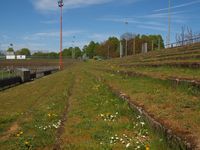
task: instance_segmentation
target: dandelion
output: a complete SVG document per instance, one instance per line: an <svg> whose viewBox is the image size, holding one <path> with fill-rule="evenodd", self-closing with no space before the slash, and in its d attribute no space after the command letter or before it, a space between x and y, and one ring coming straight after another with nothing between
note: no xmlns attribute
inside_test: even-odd
<svg viewBox="0 0 200 150"><path fill-rule="evenodd" d="M22 135L23 133L23 131L19 131L21 132L18 134Z"/></svg>
<svg viewBox="0 0 200 150"><path fill-rule="evenodd" d="M30 143L27 141L26 141L23 143L27 146L29 146Z"/></svg>
<svg viewBox="0 0 200 150"><path fill-rule="evenodd" d="M19 134L15 135L18 137L21 135Z"/></svg>
<svg viewBox="0 0 200 150"><path fill-rule="evenodd" d="M146 150L150 150L150 148L148 144L145 146Z"/></svg>

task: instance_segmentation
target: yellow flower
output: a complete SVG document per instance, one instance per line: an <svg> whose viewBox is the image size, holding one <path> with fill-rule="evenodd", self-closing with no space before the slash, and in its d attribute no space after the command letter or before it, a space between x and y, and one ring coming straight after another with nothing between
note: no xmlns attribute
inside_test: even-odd
<svg viewBox="0 0 200 150"><path fill-rule="evenodd" d="M146 150L150 150L150 148L148 144L146 146Z"/></svg>
<svg viewBox="0 0 200 150"><path fill-rule="evenodd" d="M48 116L51 117L51 114L49 112Z"/></svg>
<svg viewBox="0 0 200 150"><path fill-rule="evenodd" d="M29 142L27 141L23 142L26 144L24 145L29 145Z"/></svg>
<svg viewBox="0 0 200 150"><path fill-rule="evenodd" d="M18 137L21 135L19 134L15 135Z"/></svg>
<svg viewBox="0 0 200 150"><path fill-rule="evenodd" d="M18 134L22 135L23 133L23 131L22 131Z"/></svg>

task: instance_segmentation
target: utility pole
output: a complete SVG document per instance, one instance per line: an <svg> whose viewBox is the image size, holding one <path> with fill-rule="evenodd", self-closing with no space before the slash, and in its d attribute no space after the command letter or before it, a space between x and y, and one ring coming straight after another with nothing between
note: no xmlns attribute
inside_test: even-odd
<svg viewBox="0 0 200 150"><path fill-rule="evenodd" d="M110 45L108 45L108 56L107 56L109 60L110 54Z"/></svg>
<svg viewBox="0 0 200 150"><path fill-rule="evenodd" d="M125 55L126 57L128 54L128 37L126 37L126 42ZM129 26L128 25L128 21L125 21L125 25ZM128 35L128 32L127 33Z"/></svg>
<svg viewBox="0 0 200 150"><path fill-rule="evenodd" d="M160 44L161 40L159 36L158 43L158 50L160 50Z"/></svg>
<svg viewBox="0 0 200 150"><path fill-rule="evenodd" d="M152 52L154 49L154 41L152 39Z"/></svg>
<svg viewBox="0 0 200 150"><path fill-rule="evenodd" d="M167 41L167 45L170 49L171 39L171 0L169 0L169 4L167 5L169 5L168 12L168 32Z"/></svg>
<svg viewBox="0 0 200 150"><path fill-rule="evenodd" d="M60 53L59 60L60 70L64 69L63 68L62 52L62 37L63 39L62 34L62 8L64 5L63 0L59 0L58 3L59 8L60 6Z"/></svg>
<svg viewBox="0 0 200 150"><path fill-rule="evenodd" d="M135 51L135 36L133 39L133 54L134 56L136 52Z"/></svg>
<svg viewBox="0 0 200 150"><path fill-rule="evenodd" d="M75 36L73 36L72 47L72 59L75 59Z"/></svg>

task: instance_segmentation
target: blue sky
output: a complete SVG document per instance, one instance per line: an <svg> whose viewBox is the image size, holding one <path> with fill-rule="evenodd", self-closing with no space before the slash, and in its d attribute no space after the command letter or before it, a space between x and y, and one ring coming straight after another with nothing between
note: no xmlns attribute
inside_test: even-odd
<svg viewBox="0 0 200 150"><path fill-rule="evenodd" d="M75 41L74 45L82 47L85 44L92 40L100 42L104 41L110 36L115 36L119 37L123 32L130 32L142 34L161 34L165 40L166 39L167 31L167 14L168 0L64 0L65 5L63 15L63 47L69 47L73 45L72 41ZM0 49L8 49L9 43L13 43L15 50L25 47L29 48L34 51L40 50L47 51L59 51L59 9L57 6L57 0L3 0L0 5ZM175 34L180 32L182 26L190 26L194 32L200 33L200 0L172 0L171 4L172 6L172 36L171 34L172 43L175 39ZM129 21L129 25L125 25L125 21ZM74 35L76 39L72 39Z"/></svg>

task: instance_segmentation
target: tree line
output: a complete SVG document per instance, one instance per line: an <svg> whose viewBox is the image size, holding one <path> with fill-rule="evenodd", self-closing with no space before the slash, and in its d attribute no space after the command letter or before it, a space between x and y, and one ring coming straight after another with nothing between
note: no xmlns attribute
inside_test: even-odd
<svg viewBox="0 0 200 150"><path fill-rule="evenodd" d="M142 45L143 43L147 43L147 47L148 51L157 50L164 48L164 43L163 39L161 35L142 35L138 34L124 33L120 38L120 39L116 37L110 37L106 40L103 42L98 42L92 41L88 43L90 44L84 45L82 49L78 47L74 47L64 48L62 52L63 57L72 58L79 58L83 56L84 54L88 56L86 57L92 58L95 56L100 56L106 58L115 58L120 56L120 44L124 55L131 55L141 53ZM31 51L27 48L23 48L21 49L16 51L15 54L20 55L26 55L27 57L31 56L32 57L41 57L58 58L60 54L58 51L58 53L54 52L44 52L40 51L32 53L31 55ZM8 48L7 52L14 52L14 50L11 46L10 48Z"/></svg>

